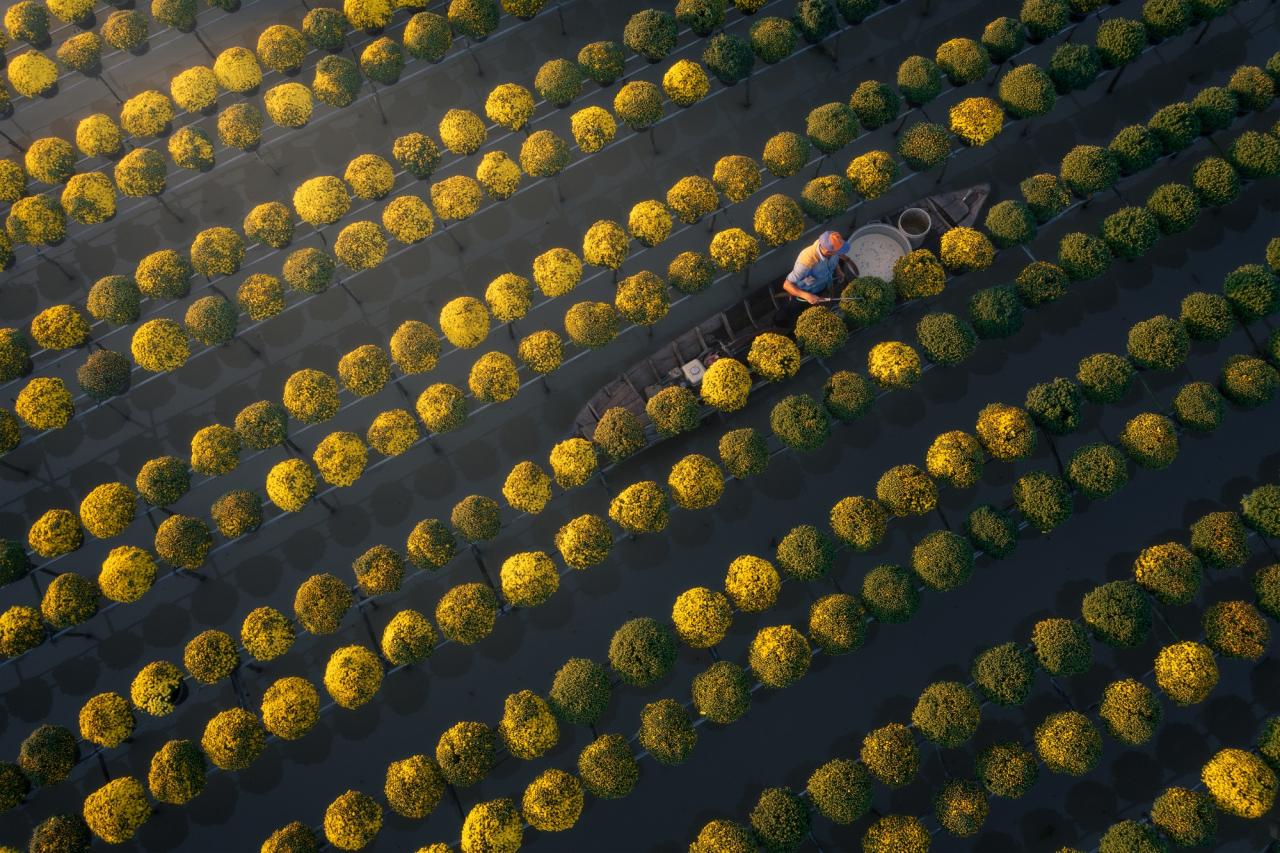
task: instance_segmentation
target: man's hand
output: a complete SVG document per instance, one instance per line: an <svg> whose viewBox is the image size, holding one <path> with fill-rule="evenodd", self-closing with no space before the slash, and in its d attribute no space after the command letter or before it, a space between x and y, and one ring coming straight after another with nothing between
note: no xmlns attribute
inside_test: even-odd
<svg viewBox="0 0 1280 853"><path fill-rule="evenodd" d="M816 294L802 291L802 298L807 302L812 305L818 304L822 298Z"/></svg>

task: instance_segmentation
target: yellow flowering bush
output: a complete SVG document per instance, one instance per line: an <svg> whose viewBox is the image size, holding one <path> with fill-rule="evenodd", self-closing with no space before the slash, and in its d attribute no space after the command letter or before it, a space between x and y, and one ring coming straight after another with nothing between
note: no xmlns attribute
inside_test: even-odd
<svg viewBox="0 0 1280 853"><path fill-rule="evenodd" d="M101 33L105 42L117 49L124 51L133 51L146 44L148 36L148 18L134 9L112 11L102 26Z"/></svg>
<svg viewBox="0 0 1280 853"><path fill-rule="evenodd" d="M469 388L479 402L504 402L510 400L519 392L520 380L515 362L507 354L500 352L489 352L480 357L472 366L468 379Z"/></svg>
<svg viewBox="0 0 1280 853"><path fill-rule="evenodd" d="M541 697L529 690L522 690L507 697L504 703L504 712L498 726L498 732L508 750L513 756L526 760L538 758L555 746L559 739L559 729L557 721L546 701Z"/></svg>
<svg viewBox="0 0 1280 853"><path fill-rule="evenodd" d="M389 380L391 375L389 359L385 351L377 345L369 344L358 347L343 355L338 364L338 374L344 388L359 396L369 396L381 390Z"/></svg>
<svg viewBox="0 0 1280 853"><path fill-rule="evenodd" d="M91 697L81 708L78 715L78 720L81 737L88 741L106 749L112 749L124 743L133 733L136 722L132 711L126 699L115 692L104 692Z"/></svg>
<svg viewBox="0 0 1280 853"><path fill-rule="evenodd" d="M485 105L485 115L494 123L513 131L519 131L525 128L532 117L535 109L534 98L528 89L516 83L503 83L492 89L487 97Z"/></svg>
<svg viewBox="0 0 1280 853"><path fill-rule="evenodd" d="M358 221L345 226L339 233L334 242L334 255L343 264L354 271L373 269L382 263L388 250L387 240L378 224L370 221Z"/></svg>
<svg viewBox="0 0 1280 853"><path fill-rule="evenodd" d="M88 320L80 310L68 303L49 307L36 315L31 321L30 332L32 339L41 347L52 350L61 350L81 346L88 340L89 332Z"/></svg>
<svg viewBox="0 0 1280 853"><path fill-rule="evenodd" d="M572 135L580 150L585 154L595 153L613 141L616 135L617 124L612 114L599 106L590 106L574 113L570 121Z"/></svg>
<svg viewBox="0 0 1280 853"><path fill-rule="evenodd" d="M579 487L588 482L597 471L598 459L595 448L590 441L580 437L574 437L555 444L549 454L549 462L555 481L561 488L568 489Z"/></svg>
<svg viewBox="0 0 1280 853"><path fill-rule="evenodd" d="M492 631L496 620L498 607L496 595L487 585L480 583L468 583L452 587L438 602L435 612L436 621L442 633L451 640L466 645L471 645L487 637Z"/></svg>
<svg viewBox="0 0 1280 853"><path fill-rule="evenodd" d="M670 210L661 202L655 199L640 202L632 207L628 217L628 231L630 236L642 244L649 247L655 246L667 239L673 229L673 218Z"/></svg>
<svg viewBox="0 0 1280 853"><path fill-rule="evenodd" d="M666 202L678 218L685 224L695 223L704 216L710 215L718 209L720 202L715 185L709 180L700 176L687 176L674 183L666 194Z"/></svg>
<svg viewBox="0 0 1280 853"><path fill-rule="evenodd" d="M374 840L382 825L382 810L380 805L369 796L357 791L349 790L332 802L326 809L323 822L323 828L326 840L337 849L347 851L361 850ZM375 0L370 6L387 5L385 0ZM345 0L344 7L356 5L352 0Z"/></svg>
<svg viewBox="0 0 1280 853"><path fill-rule="evenodd" d="M752 383L748 368L739 361L731 358L719 358L708 367L701 383L701 398L704 403L722 412L732 412L743 408L746 404Z"/></svg>
<svg viewBox="0 0 1280 853"><path fill-rule="evenodd" d="M446 432L456 428L464 422L467 416L467 399L462 390L448 383L436 383L424 390L416 402L415 408L419 417L430 431L438 433Z"/></svg>
<svg viewBox="0 0 1280 853"><path fill-rule="evenodd" d="M337 649L330 657L326 665L323 681L327 691L338 705L349 710L357 708L371 700L381 686L383 675L383 665L374 653L364 646L354 645Z"/></svg>
<svg viewBox="0 0 1280 853"><path fill-rule="evenodd" d="M293 207L299 218L316 228L335 222L347 213L351 204L351 198L346 186L341 179L330 175L325 175L306 180L296 188L293 197Z"/></svg>
<svg viewBox="0 0 1280 853"><path fill-rule="evenodd" d="M529 135L522 145L519 157L521 166L528 175L535 177L549 177L560 173L570 162L570 152L568 144L556 134L548 130L539 130Z"/></svg>
<svg viewBox="0 0 1280 853"><path fill-rule="evenodd" d="M202 172L212 167L215 161L215 154L212 142L204 131L198 128L188 126L180 128L171 134L167 141L167 148L171 158L178 167Z"/></svg>
<svg viewBox="0 0 1280 853"><path fill-rule="evenodd" d="M431 328L422 322L414 320L405 320L393 333L390 342L390 350L393 361L400 372L408 375L426 372L433 370L437 363L440 351L439 338Z"/></svg>
<svg viewBox="0 0 1280 853"><path fill-rule="evenodd" d="M722 593L702 587L693 587L680 594L673 604L672 619L677 636L688 646L695 649L710 648L723 640L732 622L732 611L728 598Z"/></svg>
<svg viewBox="0 0 1280 853"><path fill-rule="evenodd" d="M503 151L492 151L485 154L476 168L476 179L483 189L493 198L503 200L511 197L518 189L523 177L523 173L519 164Z"/></svg>
<svg viewBox="0 0 1280 853"><path fill-rule="evenodd" d="M571 306L565 314L564 321L565 331L572 342L583 348L594 349L605 346L617 336L619 319L616 309L608 303L588 301L584 301Z"/></svg>
<svg viewBox="0 0 1280 853"><path fill-rule="evenodd" d="M284 310L283 285L277 277L260 273L247 276L237 290L236 301L238 308L246 314L251 320L256 322L268 319L277 315Z"/></svg>
<svg viewBox="0 0 1280 853"><path fill-rule="evenodd" d="M440 138L446 149L453 153L465 156L475 153L487 140L487 128L483 119L472 111L461 109L450 109L445 113L438 126Z"/></svg>
<svg viewBox="0 0 1280 853"><path fill-rule="evenodd" d="M75 172L76 159L75 152L70 143L56 136L33 139L24 156L24 163L28 174L36 180L52 185L63 183Z"/></svg>
<svg viewBox="0 0 1280 853"><path fill-rule="evenodd" d="M909 388L919 380L921 373L921 365L918 353L909 345L899 342L882 342L875 345L868 354L868 372L872 379L883 388L894 389L902 389Z"/></svg>
<svg viewBox="0 0 1280 853"><path fill-rule="evenodd" d="M765 332L756 336L752 341L747 360L750 367L768 381L775 382L787 379L795 375L799 368L801 359L801 353L794 340L784 335L773 332Z"/></svg>
<svg viewBox="0 0 1280 853"><path fill-rule="evenodd" d="M123 483L113 482L101 484L93 488L81 502L79 510L80 521L89 533L98 538L109 538L122 534L135 518L137 495Z"/></svg>
<svg viewBox="0 0 1280 853"><path fill-rule="evenodd" d="M641 271L620 281L615 296L615 307L619 315L627 321L638 325L651 326L665 316L670 305L666 283L657 275L648 271Z"/></svg>
<svg viewBox="0 0 1280 853"><path fill-rule="evenodd" d="M781 584L781 579L773 565L765 559L751 555L742 555L734 559L730 564L726 574L725 591L735 608L744 612L759 612L769 609L776 601Z"/></svg>
<svg viewBox="0 0 1280 853"><path fill-rule="evenodd" d="M661 119L663 112L663 103L661 90L655 84L645 81L632 81L623 85L614 97L613 106L615 115L634 131L639 132L647 129Z"/></svg>
<svg viewBox="0 0 1280 853"><path fill-rule="evenodd" d="M42 514L28 529L28 542L34 552L43 558L54 558L77 550L83 545L83 532L80 520L74 513L66 509L51 509Z"/></svg>
<svg viewBox="0 0 1280 853"><path fill-rule="evenodd" d="M465 176L457 175L432 184L430 192L433 207L442 219L462 220L468 218L478 210L483 197L481 187L477 181Z"/></svg>
<svg viewBox="0 0 1280 853"><path fill-rule="evenodd" d="M72 395L61 378L55 377L37 377L30 380L16 396L14 411L30 429L38 430L59 429L66 426L75 412Z"/></svg>
<svg viewBox="0 0 1280 853"><path fill-rule="evenodd" d="M1217 684L1219 675L1213 652L1204 643L1185 641L1162 647L1155 660L1155 674L1157 686L1178 705L1198 704L1206 699Z"/></svg>
<svg viewBox="0 0 1280 853"><path fill-rule="evenodd" d="M5 230L12 243L38 246L55 244L66 238L66 214L57 202L44 195L35 195L21 198L12 203L5 224Z"/></svg>
<svg viewBox="0 0 1280 853"><path fill-rule="evenodd" d="M759 253L759 245L755 238L738 228L730 228L715 235L711 241L710 252L712 258L719 267L731 272L739 272L754 263Z"/></svg>
<svg viewBox="0 0 1280 853"><path fill-rule="evenodd" d="M582 782L574 775L558 769L550 769L543 772L526 787L522 800L522 811L524 818L536 829L542 832L557 832L569 830L576 824L584 806L584 795Z"/></svg>
<svg viewBox="0 0 1280 853"><path fill-rule="evenodd" d="M281 24L274 24L261 31L256 43L256 53L262 64L272 70L283 73L297 71L301 66L309 49L307 42L303 34L293 27Z"/></svg>
<svg viewBox="0 0 1280 853"><path fill-rule="evenodd" d="M532 286L528 280L512 273L504 273L491 281L485 291L485 300L492 315L501 323L510 323L523 317L531 307Z"/></svg>
<svg viewBox="0 0 1280 853"><path fill-rule="evenodd" d="M550 373L559 367L563 360L563 342L558 334L550 330L540 330L522 338L517 347L517 356L524 364L536 373L543 374Z"/></svg>
<svg viewBox="0 0 1280 853"><path fill-rule="evenodd" d="M975 147L984 146L998 135L1003 126L1005 117L1002 107L994 99L983 97L972 97L964 99L952 107L949 112L950 130L965 144Z"/></svg>
<svg viewBox="0 0 1280 853"><path fill-rule="evenodd" d="M753 228L768 247L776 247L797 239L803 234L805 224L800 205L793 199L778 192L766 198L756 209L753 218Z"/></svg>
<svg viewBox="0 0 1280 853"><path fill-rule="evenodd" d="M291 416L304 423L317 423L329 420L338 412L339 404L337 384L333 377L321 371L308 368L293 372L286 381L282 397L282 403Z"/></svg>
<svg viewBox="0 0 1280 853"><path fill-rule="evenodd" d="M479 803L468 812L462 827L461 846L463 853L516 853L523 841L523 821L520 811L512 800L503 798Z"/></svg>
<svg viewBox="0 0 1280 853"><path fill-rule="evenodd" d="M136 363L144 369L153 372L165 372L178 369L185 363L190 354L190 347L186 331L179 323L164 317L144 322L134 333L131 344L131 352Z"/></svg>
<svg viewBox="0 0 1280 853"><path fill-rule="evenodd" d="M288 512L297 512L302 510L315 494L317 480L314 471L305 461L298 459L288 459L273 466L268 473L265 483L266 492L271 501L282 510Z"/></svg>
<svg viewBox="0 0 1280 853"><path fill-rule="evenodd" d="M864 199L875 199L882 195L892 186L898 175L898 167L896 162L888 152L881 150L875 150L853 157L846 170L846 177L850 182L855 192Z"/></svg>
<svg viewBox="0 0 1280 853"><path fill-rule="evenodd" d="M246 94L256 89L262 83L262 71L255 55L249 49L242 47L231 47L221 52L215 60L213 67L213 71L219 85L227 91L242 94Z"/></svg>
<svg viewBox="0 0 1280 853"><path fill-rule="evenodd" d="M439 637L427 617L415 610L407 609L398 612L387 625L383 632L380 644L383 655L393 666L409 665L425 661L433 652Z"/></svg>
<svg viewBox="0 0 1280 853"><path fill-rule="evenodd" d="M201 64L182 71L170 79L170 95L175 103L180 109L195 113L201 113L215 106L217 102L218 80L212 69Z"/></svg>
<svg viewBox="0 0 1280 853"><path fill-rule="evenodd" d="M689 454L680 460L672 467L667 482L672 498L677 505L688 510L698 510L708 508L718 502L723 492L724 474L716 463L707 457L700 454Z"/></svg>
<svg viewBox="0 0 1280 853"><path fill-rule="evenodd" d="M533 263L533 278L540 291L547 297L552 298L563 295L573 290L582 279L582 261L570 250L562 248L553 248L537 256Z"/></svg>
<svg viewBox="0 0 1280 853"><path fill-rule="evenodd" d="M597 565L606 559L612 547L613 535L605 521L597 515L585 514L572 519L558 530L555 537L555 544L565 563L573 569L582 570Z"/></svg>
<svg viewBox="0 0 1280 853"><path fill-rule="evenodd" d="M583 240L583 259L586 263L617 270L626 259L629 252L629 237L621 225L611 220L598 220L588 229Z"/></svg>
<svg viewBox="0 0 1280 853"><path fill-rule="evenodd" d="M435 226L434 217L428 204L421 197L410 194L395 197L383 210L381 218L383 228L397 241L407 245L418 242L430 236L434 231Z"/></svg>
<svg viewBox="0 0 1280 853"><path fill-rule="evenodd" d="M98 586L106 598L123 603L131 603L138 600L151 588L157 573L156 561L153 555L143 549L132 546L119 546L111 550L102 564L98 579Z"/></svg>
<svg viewBox="0 0 1280 853"><path fill-rule="evenodd" d="M78 122L75 137L77 147L86 157L112 157L122 150L122 131L109 116L100 113L88 116Z"/></svg>
<svg viewBox="0 0 1280 853"><path fill-rule="evenodd" d="M241 642L246 652L257 661L263 662L273 660L287 652L294 642L296 633L293 622L281 612L271 607L261 606L251 611L242 623L241 634Z"/></svg>
<svg viewBox="0 0 1280 853"><path fill-rule="evenodd" d="M940 260L946 269L956 274L986 269L994 262L995 250L987 236L976 229L965 227L956 227L944 232L941 239Z"/></svg>
<svg viewBox="0 0 1280 853"><path fill-rule="evenodd" d="M120 125L128 133L134 136L142 137L162 135L170 125L174 116L173 105L167 96L157 90L146 90L126 100L120 110Z"/></svg>
<svg viewBox="0 0 1280 853"><path fill-rule="evenodd" d="M679 107L690 107L707 95L710 89L709 77L699 63L689 60L677 60L665 73L662 80L662 88L669 99Z"/></svg>
<svg viewBox="0 0 1280 853"><path fill-rule="evenodd" d="M540 466L530 461L522 461L512 468L505 481L502 489L504 497L512 508L518 511L533 514L540 513L551 498L551 478Z"/></svg>
<svg viewBox="0 0 1280 853"><path fill-rule="evenodd" d="M264 104L268 117L278 126L289 128L301 128L309 122L313 111L313 100L311 92L305 85L295 82L287 82L271 87L264 95Z"/></svg>
<svg viewBox="0 0 1280 853"><path fill-rule="evenodd" d="M371 154L362 154L349 161L343 176L355 197L368 200L378 199L387 195L394 188L395 175L391 166L384 158Z"/></svg>
<svg viewBox="0 0 1280 853"><path fill-rule="evenodd" d="M490 325L490 317L483 302L473 297L464 296L450 300L442 309L440 315L440 328L447 340L459 349L471 349L477 347L487 338Z"/></svg>
<svg viewBox="0 0 1280 853"><path fill-rule="evenodd" d="M396 456L408 450L420 437L418 426L411 413L403 409L392 409L378 414L366 432L366 439L370 446L385 456Z"/></svg>
<svg viewBox="0 0 1280 853"><path fill-rule="evenodd" d="M313 463L325 481L331 485L341 487L353 485L363 473L368 457L367 447L359 436L351 432L340 431L329 434L321 440L313 454Z"/></svg>
<svg viewBox="0 0 1280 853"><path fill-rule="evenodd" d="M318 693L313 685L304 678L294 676L277 679L264 692L261 704L261 714L264 728L269 733L284 740L296 740L311 731L318 719L320 706Z"/></svg>
<svg viewBox="0 0 1280 853"><path fill-rule="evenodd" d="M37 98L49 93L56 85L59 72L55 63L38 51L28 50L8 60L7 74L9 82L18 93L30 98Z"/></svg>
<svg viewBox="0 0 1280 853"><path fill-rule="evenodd" d="M219 138L225 145L243 150L249 150L258 144L261 140L263 121L261 113L252 103L237 103L229 106L219 114L217 122L217 131Z"/></svg>
<svg viewBox="0 0 1280 853"><path fill-rule="evenodd" d="M435 809L444 793L446 782L435 759L421 754L417 754L388 764L384 788L384 795L393 811L404 817L421 819L427 817Z"/></svg>
<svg viewBox="0 0 1280 853"><path fill-rule="evenodd" d="M1278 785L1275 771L1256 755L1241 749L1223 749L1216 753L1202 768L1201 777L1210 796L1218 808L1228 814L1249 819L1257 819L1269 812L1274 803Z"/></svg>
<svg viewBox="0 0 1280 853"><path fill-rule="evenodd" d="M96 836L111 844L119 844L131 840L152 815L152 808L141 783L132 776L124 776L110 781L87 796L83 805L83 817L90 831Z"/></svg>

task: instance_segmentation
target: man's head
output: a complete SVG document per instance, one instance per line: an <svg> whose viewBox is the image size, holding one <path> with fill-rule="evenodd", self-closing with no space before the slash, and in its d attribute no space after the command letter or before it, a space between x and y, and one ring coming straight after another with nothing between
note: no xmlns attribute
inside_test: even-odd
<svg viewBox="0 0 1280 853"><path fill-rule="evenodd" d="M838 232L834 231L825 231L818 239L818 248L823 257L830 257L841 250L844 244L844 240Z"/></svg>

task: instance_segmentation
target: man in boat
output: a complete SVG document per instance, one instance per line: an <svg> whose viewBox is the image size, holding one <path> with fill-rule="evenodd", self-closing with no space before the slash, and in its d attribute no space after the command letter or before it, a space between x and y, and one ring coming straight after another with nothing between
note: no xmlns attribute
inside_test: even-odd
<svg viewBox="0 0 1280 853"><path fill-rule="evenodd" d="M829 297L837 296L839 288L851 277L857 274L847 254L850 246L837 231L824 231L815 242L799 252L792 271L787 275L783 283L783 290L795 300L802 300L810 304L816 304Z"/></svg>

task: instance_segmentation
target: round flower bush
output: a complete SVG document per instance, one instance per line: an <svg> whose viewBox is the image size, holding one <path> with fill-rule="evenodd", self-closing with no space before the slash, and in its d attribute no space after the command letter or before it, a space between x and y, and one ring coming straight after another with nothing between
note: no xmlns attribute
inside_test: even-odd
<svg viewBox="0 0 1280 853"><path fill-rule="evenodd" d="M718 661L694 677L691 690L694 708L700 715L720 725L727 725L741 718L750 707L750 681L744 669L737 664L726 661Z"/></svg>
<svg viewBox="0 0 1280 853"><path fill-rule="evenodd" d="M924 298L942 293L945 285L946 273L941 261L928 249L917 249L896 260L893 269L893 284L899 297L903 299ZM885 293L883 299L891 304L892 294ZM865 278L857 281L869 281Z"/></svg>
<svg viewBox="0 0 1280 853"><path fill-rule="evenodd" d="M504 712L498 727L498 733L507 749L513 756L526 760L531 760L544 754L558 742L559 732L557 721L544 699L531 691L523 690L507 697L504 703Z"/></svg>
<svg viewBox="0 0 1280 853"><path fill-rule="evenodd" d="M587 154L597 152L613 141L616 135L617 123L612 114L600 107L590 106L574 113L570 122L572 135L581 152Z"/></svg>
<svg viewBox="0 0 1280 853"><path fill-rule="evenodd" d="M906 389L914 385L920 379L921 369L919 355L913 348L900 342L882 342L875 345L868 354L868 374L881 387L887 389Z"/></svg>
<svg viewBox="0 0 1280 853"><path fill-rule="evenodd" d="M151 816L152 809L142 785L135 777L125 776L110 781L87 796L84 801L83 814L85 822L94 835L111 844L118 844L130 841Z"/></svg>
<svg viewBox="0 0 1280 853"><path fill-rule="evenodd" d="M435 760L420 753L388 764L384 787L384 794L391 809L403 817L421 819L430 815L439 803L445 791L445 781Z"/></svg>
<svg viewBox="0 0 1280 853"><path fill-rule="evenodd" d="M1218 810L1237 817L1257 818L1269 811L1274 802L1277 789L1277 778L1275 772L1258 756L1240 749L1222 749L1202 767L1201 779Z"/></svg>
<svg viewBox="0 0 1280 853"><path fill-rule="evenodd" d="M1065 711L1049 715L1035 730L1035 747L1040 759L1051 772L1074 776L1084 775L1096 766L1101 752L1101 738L1097 730L1084 714L1074 711Z"/></svg>
<svg viewBox="0 0 1280 853"><path fill-rule="evenodd" d="M611 304L600 302L580 302L570 307L564 317L565 332L571 341L582 348L595 349L605 346L615 338L618 332L619 318L617 310Z"/></svg>
<svg viewBox="0 0 1280 853"><path fill-rule="evenodd" d="M148 772L148 787L153 797L159 802L174 805L185 805L204 791L209 767L205 755L196 744L188 740L170 740L153 755Z"/></svg>
<svg viewBox="0 0 1280 853"><path fill-rule="evenodd" d="M1128 472L1124 455L1113 446L1103 443L1096 443L1082 446L1072 456L1067 465L1067 476L1071 483L1087 497L1094 499L1103 499L1111 496L1128 482Z"/></svg>
<svg viewBox="0 0 1280 853"><path fill-rule="evenodd" d="M1198 704L1206 699L1218 682L1218 668L1210 647L1197 642L1185 641L1163 647L1156 657L1155 666L1156 683L1162 692L1177 704L1182 705Z"/></svg>
<svg viewBox="0 0 1280 853"><path fill-rule="evenodd" d="M1161 146L1158 139L1147 127L1140 125L1132 125L1121 130L1108 145L1108 149L1115 158L1121 175L1128 175L1143 171L1153 165L1161 154Z"/></svg>
<svg viewBox="0 0 1280 853"><path fill-rule="evenodd" d="M165 716L173 712L183 680L183 675L177 667L167 661L155 661L147 664L140 670L131 683L130 698L134 707L153 716Z"/></svg>
<svg viewBox="0 0 1280 853"><path fill-rule="evenodd" d="M827 575L831 568L835 557L835 546L821 531L810 525L802 525L794 528L785 535L779 543L776 552L777 562L789 576L802 580L815 580Z"/></svg>
<svg viewBox="0 0 1280 853"><path fill-rule="evenodd" d="M920 759L918 747L911 730L901 723L891 723L867 733L863 739L859 755L861 762L875 779L892 788L902 787L914 779L919 769Z"/></svg>
<svg viewBox="0 0 1280 853"><path fill-rule="evenodd" d="M774 566L766 560L750 555L744 555L736 558L731 562L726 574L725 590L736 609L746 612L760 612L773 606L780 588L781 580Z"/></svg>
<svg viewBox="0 0 1280 853"><path fill-rule="evenodd" d="M608 674L604 667L592 660L581 658L571 658L557 671L548 695L548 703L551 709L562 722L579 725L593 725L607 710L611 692Z"/></svg>
<svg viewBox="0 0 1280 853"><path fill-rule="evenodd" d="M998 135L1004 124L1004 111L996 101L983 97L973 97L962 100L949 110L949 125L952 132L964 143L973 147L979 147L987 144Z"/></svg>
<svg viewBox="0 0 1280 853"><path fill-rule="evenodd" d="M1238 196L1240 185L1240 176L1229 162L1219 157L1209 157L1204 159L1193 168L1191 185L1203 206L1220 207L1234 200Z"/></svg>
<svg viewBox="0 0 1280 853"><path fill-rule="evenodd" d="M663 116L663 102L661 90L655 85L646 81L632 81L623 85L615 96L613 102L613 110L619 119L634 131L638 132L646 130L658 121Z"/></svg>
<svg viewBox="0 0 1280 853"><path fill-rule="evenodd" d="M497 617L498 604L496 596L491 588L482 583L470 583L453 587L441 599L436 608L435 617L441 632L446 638L467 645L474 644L491 633Z"/></svg>
<svg viewBox="0 0 1280 853"><path fill-rule="evenodd" d="M920 106L933 100L941 91L941 72L936 63L923 56L913 55L904 60L898 67L896 79L897 86L909 105Z"/></svg>
<svg viewBox="0 0 1280 853"><path fill-rule="evenodd" d="M132 546L120 546L111 550L102 565L98 580L98 584L104 596L113 601L129 603L137 600L149 590L155 579L157 571L155 559L148 551Z"/></svg>
<svg viewBox="0 0 1280 853"><path fill-rule="evenodd" d="M916 171L926 171L940 165L951 155L951 133L942 125L926 122L916 122L906 129L899 138L897 149L898 153L909 167Z"/></svg>
<svg viewBox="0 0 1280 853"><path fill-rule="evenodd" d="M362 849L372 842L382 827L382 807L368 795L350 789L329 804L324 813L323 828L326 840L337 849L350 851Z"/></svg>
<svg viewBox="0 0 1280 853"><path fill-rule="evenodd" d="M795 450L814 451L825 443L830 433L830 419L825 409L808 395L790 395L775 405L770 413L770 426L774 434L787 446Z"/></svg>
<svg viewBox="0 0 1280 853"><path fill-rule="evenodd" d="M556 547L565 563L574 569L585 569L598 564L607 557L612 546L613 540L612 534L604 520L598 516L587 514L573 519L558 530L555 539Z"/></svg>
<svg viewBox="0 0 1280 853"><path fill-rule="evenodd" d="M503 597L515 607L532 607L544 603L558 588L559 580L556 566L549 556L542 552L526 552L513 555L503 562L500 572L500 584Z"/></svg>
<svg viewBox="0 0 1280 853"><path fill-rule="evenodd" d="M380 687L383 676L383 664L376 654L362 646L347 646L338 649L330 655L324 674L324 685L331 698L341 707L348 709L358 708L372 699Z"/></svg>
<svg viewBox="0 0 1280 853"><path fill-rule="evenodd" d="M786 131L775 135L766 142L762 157L762 163L775 177L782 178L793 176L808 163L812 146L806 136L789 131Z"/></svg>
<svg viewBox="0 0 1280 853"><path fill-rule="evenodd" d="M616 631L611 639L608 654L610 665L623 681L634 686L643 687L654 683L667 675L674 663L676 652L675 640L670 630L653 619L645 617L629 620Z"/></svg>
<svg viewBox="0 0 1280 853"><path fill-rule="evenodd" d="M622 491L610 502L609 517L627 532L634 534L659 532L665 528L669 517L668 498L655 481L642 481L631 485Z"/></svg>
<svg viewBox="0 0 1280 853"><path fill-rule="evenodd" d="M40 614L54 629L63 629L85 622L97 612L99 591L91 581L75 573L67 572L56 576L46 589L40 601Z"/></svg>
<svg viewBox="0 0 1280 853"><path fill-rule="evenodd" d="M647 200L634 205L629 214L627 228L629 235L644 245L651 247L663 242L670 234L673 226L672 213L658 200Z"/></svg>
<svg viewBox="0 0 1280 853"><path fill-rule="evenodd" d="M448 783L457 787L468 787L479 782L487 775L493 764L496 739L495 733L481 722L459 722L444 732L437 743L435 758L443 776Z"/></svg>

